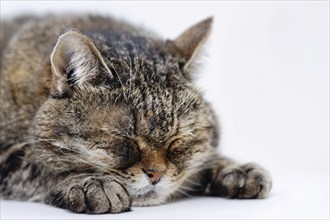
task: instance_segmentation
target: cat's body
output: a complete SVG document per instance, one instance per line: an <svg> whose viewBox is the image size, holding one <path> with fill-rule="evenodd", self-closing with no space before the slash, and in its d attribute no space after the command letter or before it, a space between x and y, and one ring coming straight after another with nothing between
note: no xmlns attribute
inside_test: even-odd
<svg viewBox="0 0 330 220"><path fill-rule="evenodd" d="M210 31L211 19L206 20L190 28L175 40L164 41L130 25L107 17L91 16L65 16L42 18L28 17L1 23L1 127L0 186L2 198L41 201L76 212L99 213L116 213L128 210L131 205L141 206L161 204L184 194L201 194L234 198L264 198L270 190L271 182L268 173L256 164L239 165L217 154L218 135L217 122L210 106L195 87L191 76L193 59Z"/></svg>

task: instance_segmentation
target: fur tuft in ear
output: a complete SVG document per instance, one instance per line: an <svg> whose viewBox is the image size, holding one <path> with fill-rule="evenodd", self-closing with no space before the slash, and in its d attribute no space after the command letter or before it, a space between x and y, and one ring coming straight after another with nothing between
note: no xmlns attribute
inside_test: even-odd
<svg viewBox="0 0 330 220"><path fill-rule="evenodd" d="M207 39L212 29L213 17L210 17L194 25L185 31L173 41L169 41L167 42L171 44L172 50L172 51L179 56L183 57L186 61L183 69L187 69L196 56L201 47Z"/></svg>
<svg viewBox="0 0 330 220"><path fill-rule="evenodd" d="M71 93L71 86L76 85L82 85L87 83L97 75L102 67L110 74L112 73L106 64L101 54L89 38L75 31L69 31L60 36L51 55L51 64L55 86L58 93L62 95L66 94L67 95Z"/></svg>

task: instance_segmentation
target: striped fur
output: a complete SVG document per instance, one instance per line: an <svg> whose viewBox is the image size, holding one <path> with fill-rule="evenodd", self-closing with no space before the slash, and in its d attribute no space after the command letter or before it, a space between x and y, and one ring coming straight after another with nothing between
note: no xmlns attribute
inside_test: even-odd
<svg viewBox="0 0 330 220"><path fill-rule="evenodd" d="M109 17L83 15L36 18L29 18L25 23L19 18L13 21L5 21L1 28L7 28L16 23L17 30L1 31L1 107L0 162L1 170L0 189L2 198L39 201L76 212L93 213L117 213L130 210L131 206L146 206L162 204L178 197L196 194L223 196L231 198L264 198L270 190L271 180L268 173L256 163L240 165L218 154L216 149L219 137L217 121L210 104L205 101L201 92L195 87L192 76L195 57L210 32L212 19L207 19L191 27L175 40L164 40L143 30ZM159 181L152 183L152 176L148 171L163 173Z"/></svg>

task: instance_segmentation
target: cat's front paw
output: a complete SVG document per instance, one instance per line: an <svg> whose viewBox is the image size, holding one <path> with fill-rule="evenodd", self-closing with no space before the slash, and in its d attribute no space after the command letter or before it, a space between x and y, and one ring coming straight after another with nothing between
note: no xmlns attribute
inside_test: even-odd
<svg viewBox="0 0 330 220"><path fill-rule="evenodd" d="M253 163L249 163L244 165L231 165L221 170L211 184L210 187L211 194L218 196L221 196L229 198L238 198L242 199L255 198L264 198L268 195L272 185L271 177L270 177L269 173L257 164Z"/></svg>
<svg viewBox="0 0 330 220"><path fill-rule="evenodd" d="M61 186L59 190L56 191L56 193L52 193L47 202L52 205L68 209L74 212L81 213L97 214L106 213L118 213L130 210L131 200L125 188L118 182L116 180L104 178L89 177L79 182L75 182L68 186Z"/></svg>

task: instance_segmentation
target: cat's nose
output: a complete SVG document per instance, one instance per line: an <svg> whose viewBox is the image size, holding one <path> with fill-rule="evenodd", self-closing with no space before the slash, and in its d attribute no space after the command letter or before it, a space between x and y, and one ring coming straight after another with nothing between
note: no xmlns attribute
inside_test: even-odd
<svg viewBox="0 0 330 220"><path fill-rule="evenodd" d="M151 181L153 185L157 184L164 175L166 173L165 169L164 171L160 171L156 169L150 168L152 169L146 169L148 170L143 169L143 172L148 176Z"/></svg>

